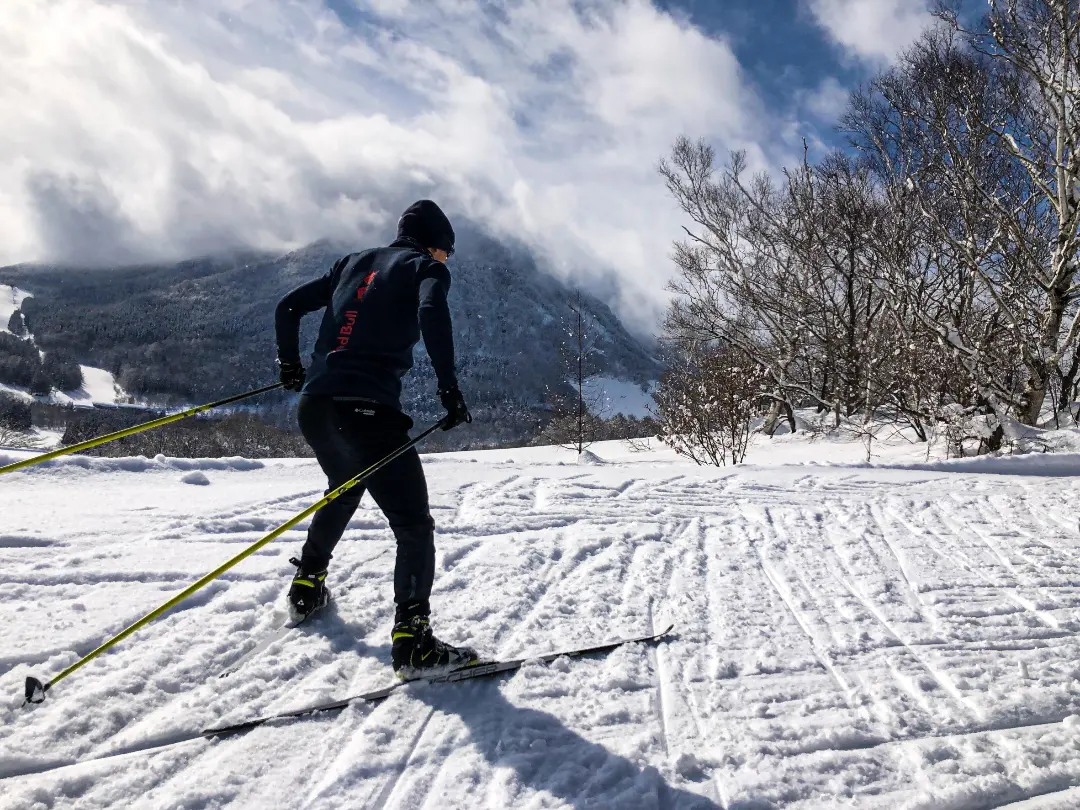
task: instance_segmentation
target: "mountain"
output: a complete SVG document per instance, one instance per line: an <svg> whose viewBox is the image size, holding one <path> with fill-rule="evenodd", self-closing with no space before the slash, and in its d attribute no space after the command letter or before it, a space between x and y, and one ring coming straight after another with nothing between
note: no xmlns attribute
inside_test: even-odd
<svg viewBox="0 0 1080 810"><path fill-rule="evenodd" d="M43 352L60 351L84 364L110 371L122 389L139 399L168 404L203 402L262 385L276 378L273 314L277 300L288 290L324 272L351 247L323 241L283 255L246 251L168 264L90 270L57 266L16 266L0 268L0 281L31 295L20 302L23 319ZM576 351L576 340L570 340L571 303L580 301L590 336L589 374L644 385L658 376L659 367L650 349L631 335L605 303L540 271L528 252L498 242L468 226L459 236L458 251L449 264L454 279L450 296L461 386L471 405L495 419L508 418L534 426L551 390L565 389L569 376L565 350ZM435 396L436 383L421 344L413 371L405 381L405 410L422 420L442 414ZM313 345L319 315L306 317L302 334L305 352Z"/></svg>

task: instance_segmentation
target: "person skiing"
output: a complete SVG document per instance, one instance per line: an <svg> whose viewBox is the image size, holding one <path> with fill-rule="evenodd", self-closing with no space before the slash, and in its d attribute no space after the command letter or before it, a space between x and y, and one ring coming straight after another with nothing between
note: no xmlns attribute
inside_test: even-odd
<svg viewBox="0 0 1080 810"><path fill-rule="evenodd" d="M437 377L439 397L447 412L442 422L443 431L473 421L456 380L452 326L447 300L452 278L444 262L454 253L455 233L443 211L431 200L421 200L408 207L399 219L396 239L390 245L343 256L328 273L289 292L276 307L275 322L280 380L288 390L299 391L298 424L327 478L330 492L406 443L414 422L400 409L401 379L413 364L413 349L421 336ZM293 621L302 621L329 602L326 580L331 556L366 489L389 521L398 546L394 576L395 622L392 632L392 663L395 671L404 678L437 668L454 668L478 661L474 650L452 646L435 637L428 622L435 561L434 523L430 513L426 480L418 453L412 448L314 514L306 539L288 595ZM325 309L308 371L300 361L299 326L304 314Z"/></svg>

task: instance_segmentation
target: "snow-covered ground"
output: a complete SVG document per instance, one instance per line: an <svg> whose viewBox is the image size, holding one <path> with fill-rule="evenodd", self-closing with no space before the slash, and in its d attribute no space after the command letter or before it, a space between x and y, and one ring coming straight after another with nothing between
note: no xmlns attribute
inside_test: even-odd
<svg viewBox="0 0 1080 810"><path fill-rule="evenodd" d="M128 398L126 393L115 381L114 376L111 372L86 365L79 365L83 375L83 385L77 390L65 392L55 390L47 397L39 397L43 401L63 405L115 404ZM26 389L0 383L0 392L29 402L35 399Z"/></svg>
<svg viewBox="0 0 1080 810"><path fill-rule="evenodd" d="M7 327L12 314L21 307L22 303L26 298L30 297L29 293L12 286L0 284L0 331L8 332Z"/></svg>
<svg viewBox="0 0 1080 810"><path fill-rule="evenodd" d="M620 413L627 416L641 418L651 416L649 409L655 405L650 393L635 383L610 377L595 376L586 379L583 386L584 394L590 405L600 414L606 417L610 417ZM571 383L576 390L576 382Z"/></svg>
<svg viewBox="0 0 1080 810"><path fill-rule="evenodd" d="M54 391L51 397L58 404L115 404L125 395L123 390L117 385L113 374L106 370L84 365L80 365L83 378L83 384L81 388L75 391L65 392Z"/></svg>
<svg viewBox="0 0 1080 810"><path fill-rule="evenodd" d="M757 442L745 467L700 469L659 448L639 453L618 442L591 448L603 463L579 464L567 450L537 448L427 457L439 548L433 623L440 634L499 656L545 652L644 632L673 620L677 631L658 647L630 646L603 657L528 666L510 678L453 685L410 685L379 706L355 706L337 715L276 724L225 740L183 740L195 731L389 684L393 540L370 502L357 514L330 567L335 601L325 616L291 632L227 679L215 675L255 645L282 615L282 597L305 526L272 543L180 607L56 686L43 705L21 709L22 680L30 674L48 677L317 498L325 483L311 461L72 459L0 478L0 774L0 807L7 808L692 808L1001 808L1080 807L1080 455L927 463L919 446L885 447L869 466L861 443L802 442L797 436Z"/></svg>
<svg viewBox="0 0 1080 810"><path fill-rule="evenodd" d="M115 404L127 395L116 382L113 374L106 370L80 364L84 384L77 390L65 392L55 390L43 400L62 405ZM0 285L0 331L8 332L7 326L12 315L32 293L7 285ZM35 399L27 390L0 383L0 392L28 401ZM33 335L27 335L26 339L33 340Z"/></svg>

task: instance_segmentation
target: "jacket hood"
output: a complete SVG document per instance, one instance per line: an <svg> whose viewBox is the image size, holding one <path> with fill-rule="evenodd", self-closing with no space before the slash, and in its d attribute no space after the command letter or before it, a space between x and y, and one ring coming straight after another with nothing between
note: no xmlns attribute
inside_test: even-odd
<svg viewBox="0 0 1080 810"><path fill-rule="evenodd" d="M417 243L423 248L437 248L453 254L455 239L455 234L449 220L437 204L426 199L415 202L404 211L399 219L397 229L397 240L408 239Z"/></svg>

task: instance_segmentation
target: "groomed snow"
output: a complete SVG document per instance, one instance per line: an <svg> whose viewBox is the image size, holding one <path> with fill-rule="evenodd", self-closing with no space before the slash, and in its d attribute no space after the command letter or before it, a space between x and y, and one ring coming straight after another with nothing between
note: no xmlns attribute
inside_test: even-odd
<svg viewBox="0 0 1080 810"><path fill-rule="evenodd" d="M0 383L0 393L4 394L17 399L27 402L32 402L35 398L24 389Z"/></svg>
<svg viewBox="0 0 1080 810"><path fill-rule="evenodd" d="M74 391L62 392L54 389L50 395L41 400L60 405L72 405L115 404L126 398L124 390L115 382L114 375L110 372L90 366L80 365L83 376L83 385ZM0 383L0 392L28 402L34 401L35 397L25 389Z"/></svg>
<svg viewBox="0 0 1080 810"><path fill-rule="evenodd" d="M675 621L676 633L658 647L630 646L603 657L527 666L511 678L454 685L410 685L379 706L355 706L333 716L279 723L225 740L186 739L195 731L387 685L394 543L381 515L366 500L332 561L330 583L336 599L326 615L286 635L225 680L215 676L254 646L284 614L282 598L306 523L265 548L181 606L56 686L42 706L20 708L24 677L50 676L319 497L325 483L313 462L296 460L69 459L0 478L0 775L0 808L619 808L858 808L1055 810L1080 806L1080 557L1078 456L926 463L919 446L886 447L867 465L859 443L804 442L798 436L756 441L746 467L701 469L658 447L641 453L617 442L589 448L604 464L581 465L573 452L548 447L426 457L439 548L433 620L437 633L501 657L591 644ZM191 472L204 472L205 486L183 483Z"/></svg>
<svg viewBox="0 0 1080 810"><path fill-rule="evenodd" d="M117 385L113 374L109 371L89 366L80 365L83 378L83 384L79 390L64 392L54 391L50 398L58 404L116 404L124 394L123 390Z"/></svg>

